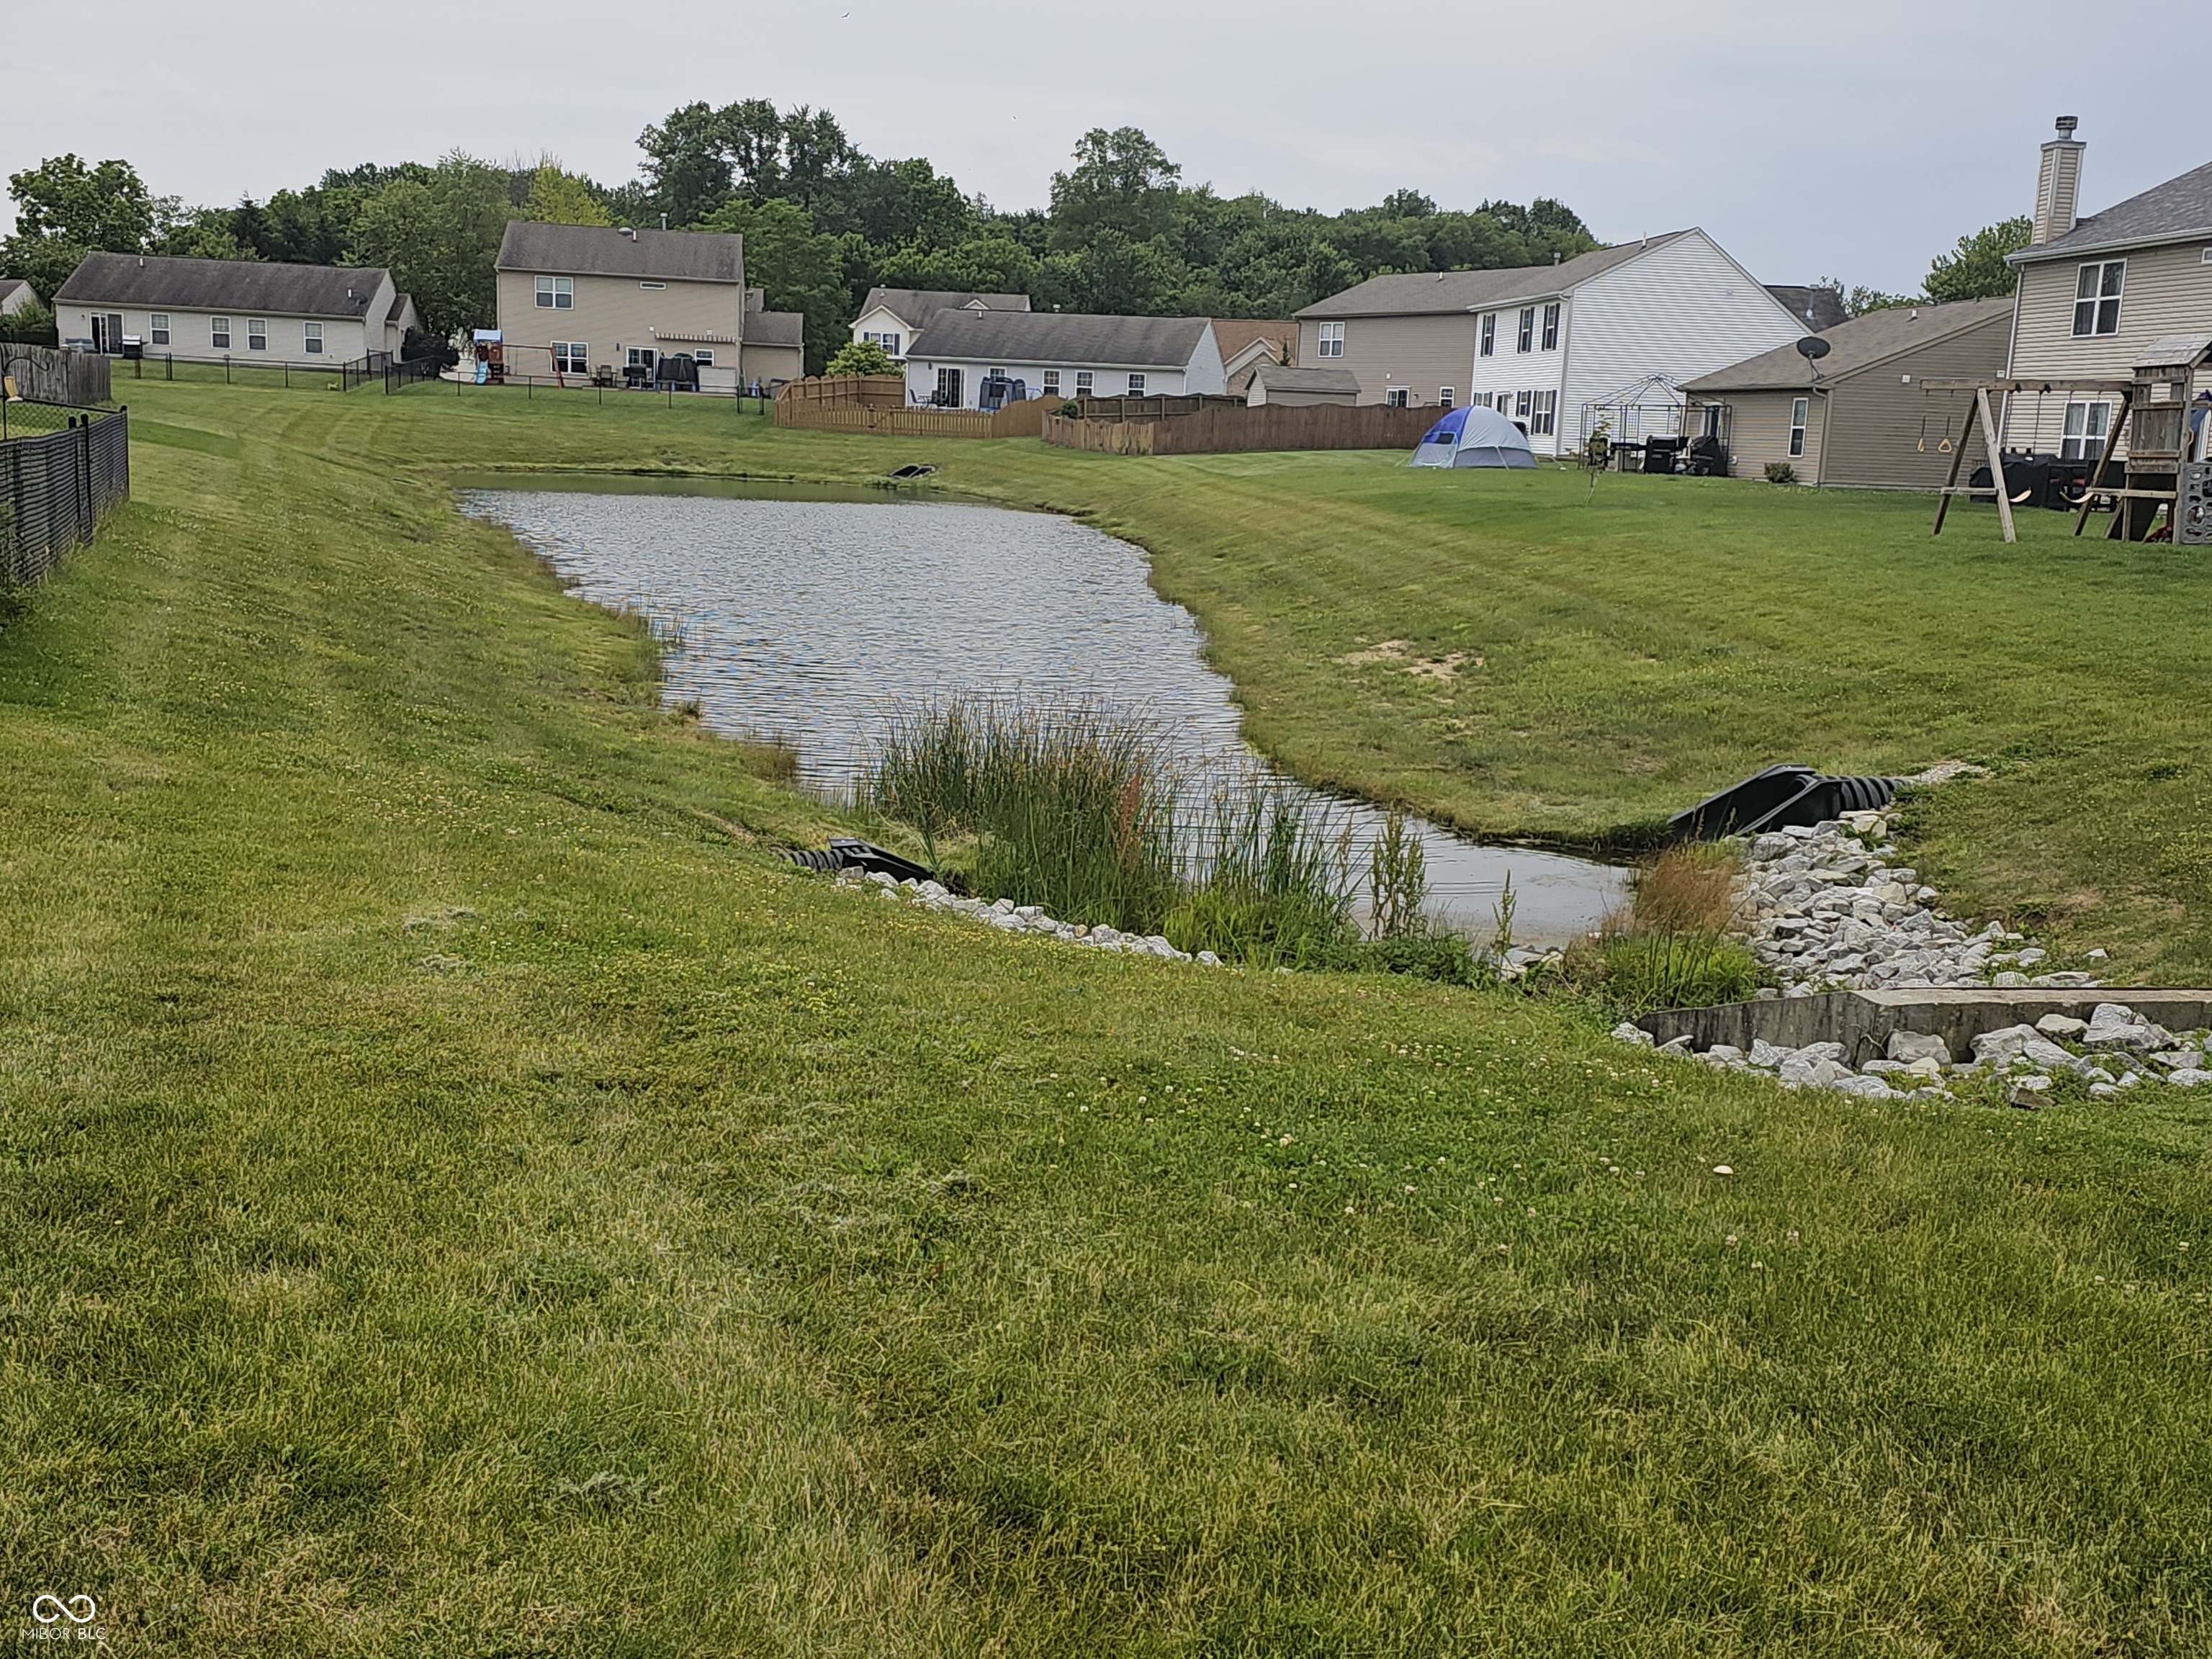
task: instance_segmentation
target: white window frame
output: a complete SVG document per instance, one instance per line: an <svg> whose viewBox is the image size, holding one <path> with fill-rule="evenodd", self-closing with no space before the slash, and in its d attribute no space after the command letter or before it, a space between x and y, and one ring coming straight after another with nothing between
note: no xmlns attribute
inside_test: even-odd
<svg viewBox="0 0 2212 1659"><path fill-rule="evenodd" d="M2077 268L2076 296L2074 307L2072 333L2075 337L2099 337L2118 333L2123 305L2126 262L2125 258L2084 263Z"/></svg>
<svg viewBox="0 0 2212 1659"><path fill-rule="evenodd" d="M1806 452L1806 442L1809 416L1809 397L1797 397L1792 400L1788 453L1792 459L1802 458Z"/></svg>
<svg viewBox="0 0 2212 1659"><path fill-rule="evenodd" d="M169 313L155 313L149 315L149 343L159 346L165 346L171 343L171 317Z"/></svg>
<svg viewBox="0 0 2212 1659"><path fill-rule="evenodd" d="M1095 383L1094 371L1087 369L1075 371L1075 390L1078 395L1088 394L1093 392Z"/></svg>
<svg viewBox="0 0 2212 1659"><path fill-rule="evenodd" d="M266 319L248 318L246 325L246 349L250 351L266 351L268 340Z"/></svg>
<svg viewBox="0 0 2212 1659"><path fill-rule="evenodd" d="M572 276L540 275L534 277L534 299L537 308L572 309L574 304Z"/></svg>
<svg viewBox="0 0 2212 1659"><path fill-rule="evenodd" d="M1042 371L1042 386L1044 392L1049 395L1057 395L1060 389L1060 371L1056 368L1046 368Z"/></svg>
<svg viewBox="0 0 2212 1659"><path fill-rule="evenodd" d="M1524 390L1514 394L1515 410L1510 417L1526 425L1533 417L1533 392Z"/></svg>
<svg viewBox="0 0 2212 1659"><path fill-rule="evenodd" d="M1522 308L1520 313L1516 329L1516 354L1526 354L1533 351L1535 335L1536 307L1530 306Z"/></svg>
<svg viewBox="0 0 2212 1659"><path fill-rule="evenodd" d="M1341 321L1323 321L1318 326L1317 356L1341 358L1345 354L1346 324Z"/></svg>
<svg viewBox="0 0 2212 1659"><path fill-rule="evenodd" d="M2100 458L2111 432L2112 402L2100 398L2075 398L2067 403L2063 418L2060 454L2062 460L2094 460Z"/></svg>
<svg viewBox="0 0 2212 1659"><path fill-rule="evenodd" d="M936 370L936 392L940 398L949 392L952 402L939 406L963 406L966 382L963 370L957 367L942 366Z"/></svg>
<svg viewBox="0 0 2212 1659"><path fill-rule="evenodd" d="M1555 433L1559 392L1555 390L1535 392L1531 398L1529 435L1551 435Z"/></svg>
<svg viewBox="0 0 2212 1659"><path fill-rule="evenodd" d="M1456 396L1455 388L1451 386L1439 387L1438 395L1438 405L1448 411L1456 406Z"/></svg>
<svg viewBox="0 0 2212 1659"><path fill-rule="evenodd" d="M710 368L714 366L714 352L711 348L697 348L693 351L692 355L696 367Z"/></svg>
<svg viewBox="0 0 2212 1659"><path fill-rule="evenodd" d="M1389 386L1386 388L1385 401L1387 406L1396 408L1404 408L1410 405L1410 389L1404 386Z"/></svg>
<svg viewBox="0 0 2212 1659"><path fill-rule="evenodd" d="M1552 302L1544 307L1540 337L1540 348L1546 351L1558 350L1562 307L1559 302Z"/></svg>
<svg viewBox="0 0 2212 1659"><path fill-rule="evenodd" d="M585 342L567 342L556 341L550 343L554 371L556 374L583 374L588 373L588 343Z"/></svg>
<svg viewBox="0 0 2212 1659"><path fill-rule="evenodd" d="M226 315L216 315L210 317L210 349L228 351L231 348L231 335L230 319Z"/></svg>
<svg viewBox="0 0 2212 1659"><path fill-rule="evenodd" d="M322 324L316 321L307 321L302 324L304 353L307 355L323 355L325 342Z"/></svg>
<svg viewBox="0 0 2212 1659"><path fill-rule="evenodd" d="M1488 358L1495 355L1497 313L1484 313L1480 319L1479 354Z"/></svg>
<svg viewBox="0 0 2212 1659"><path fill-rule="evenodd" d="M665 290L667 285L665 282L645 280L639 283L641 289L655 291Z"/></svg>
<svg viewBox="0 0 2212 1659"><path fill-rule="evenodd" d="M1127 395L1132 397L1142 397L1146 395L1147 374L1143 372L1132 372L1127 375Z"/></svg>

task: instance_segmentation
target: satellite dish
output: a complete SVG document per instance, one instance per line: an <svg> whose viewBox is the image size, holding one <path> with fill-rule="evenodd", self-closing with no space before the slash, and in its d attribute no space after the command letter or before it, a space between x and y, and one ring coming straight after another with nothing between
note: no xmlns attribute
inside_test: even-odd
<svg viewBox="0 0 2212 1659"><path fill-rule="evenodd" d="M1808 360L1816 362L1828 355L1832 349L1830 343L1817 335L1807 335L1796 342L1796 349L1799 354Z"/></svg>

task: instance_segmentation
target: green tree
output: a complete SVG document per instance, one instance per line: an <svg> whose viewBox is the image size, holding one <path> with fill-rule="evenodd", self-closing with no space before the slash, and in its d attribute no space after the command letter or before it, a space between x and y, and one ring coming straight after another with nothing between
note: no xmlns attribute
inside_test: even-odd
<svg viewBox="0 0 2212 1659"><path fill-rule="evenodd" d="M722 113L702 100L676 109L660 123L647 126L637 141L647 157L644 172L650 198L674 226L690 226L715 210L731 198L733 186L732 163L726 147L727 128Z"/></svg>
<svg viewBox="0 0 2212 1659"><path fill-rule="evenodd" d="M1935 257L1923 288L1928 300L1941 302L2010 295L2017 289L2017 271L2006 262L2006 256L2027 246L2032 230L2031 220L2025 216L2007 219L1959 239L1953 253Z"/></svg>
<svg viewBox="0 0 2212 1659"><path fill-rule="evenodd" d="M70 152L9 176L9 190L16 207L16 228L0 246L0 269L27 281L41 294L53 294L88 251L143 252L155 227L155 202L130 162L112 159L93 166Z"/></svg>
<svg viewBox="0 0 2212 1659"><path fill-rule="evenodd" d="M1126 127L1115 130L1093 129L1077 142L1070 170L1053 174L1050 194L1053 247L1061 252L1085 248L1099 233L1110 230L1129 243L1146 243L1170 231L1174 217L1182 169L1139 129Z"/></svg>
<svg viewBox="0 0 2212 1659"><path fill-rule="evenodd" d="M885 374L898 373L897 365L882 345L873 340L856 342L848 341L829 359L825 372L833 375Z"/></svg>
<svg viewBox="0 0 2212 1659"><path fill-rule="evenodd" d="M763 288L768 308L803 313L805 365L809 373L820 374L832 354L847 340L853 306L847 282L845 240L821 234L805 210L788 201L752 202L732 198L700 224L699 228L742 235L747 283Z"/></svg>
<svg viewBox="0 0 2212 1659"><path fill-rule="evenodd" d="M543 222L605 227L613 223L589 179L564 170L554 157L544 156L533 171L520 217Z"/></svg>
<svg viewBox="0 0 2212 1659"><path fill-rule="evenodd" d="M455 151L417 177L401 177L374 192L355 216L351 262L390 267L398 285L413 295L428 332L446 337L460 329L490 325L497 313L494 262L507 222L517 214L509 199L507 170Z"/></svg>

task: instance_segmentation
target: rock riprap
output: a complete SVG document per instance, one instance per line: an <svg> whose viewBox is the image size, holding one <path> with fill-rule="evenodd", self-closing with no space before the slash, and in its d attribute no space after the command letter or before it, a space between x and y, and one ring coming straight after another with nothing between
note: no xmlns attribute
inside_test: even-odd
<svg viewBox="0 0 2212 1659"><path fill-rule="evenodd" d="M2097 984L2092 974L2075 971L2027 972L2048 960L2048 951L1994 922L1975 931L1936 908L1936 890L1920 882L1916 870L1893 861L1898 850L1885 839L1889 822L1884 814L1869 813L1812 828L1791 828L1759 836L1747 845L1737 886L1738 915L1754 957L1789 997L1844 989L1899 989L1987 985L2078 988Z"/></svg>
<svg viewBox="0 0 2212 1659"><path fill-rule="evenodd" d="M1723 1043L1699 1053L1685 1036L1656 1049L1723 1069L1767 1073L1786 1088L1820 1087L1875 1099L1954 1098L1954 1087L1976 1079L1992 1081L2014 1105L2033 1106L2063 1078L2079 1079L2093 1097L2107 1098L2151 1082L2190 1087L2212 1082L2212 1063L2206 1052L2207 1031L2171 1032L2123 1003L2098 1003L2088 1022L2057 1014L1984 1033L1973 1039L1972 1056L1953 1056L1939 1036L1901 1030L1890 1034L1885 1056L1851 1069L1840 1043L1820 1042L1794 1049L1755 1040L1749 1052ZM1633 1023L1623 1023L1613 1033L1622 1041L1653 1048L1653 1037Z"/></svg>
<svg viewBox="0 0 2212 1659"><path fill-rule="evenodd" d="M897 880L883 872L860 877L849 872L840 874L836 884L844 887L873 886L884 899L901 900L956 915L1012 933L1034 933L1077 945L1218 966L1221 959L1209 950L1194 954L1180 951L1162 935L1138 935L1106 926L1085 927L1059 921L1036 906L1017 906L1010 898L992 901L959 896L936 881Z"/></svg>

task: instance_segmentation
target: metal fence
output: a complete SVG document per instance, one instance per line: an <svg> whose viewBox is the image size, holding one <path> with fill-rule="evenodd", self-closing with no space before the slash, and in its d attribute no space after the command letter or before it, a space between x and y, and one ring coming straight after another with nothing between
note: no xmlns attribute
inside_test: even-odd
<svg viewBox="0 0 2212 1659"><path fill-rule="evenodd" d="M389 353L379 352L343 362L330 359L273 360L259 355L207 359L181 357L167 353L147 353L137 356L118 356L107 358L118 377L310 388L331 385L345 392L384 378L390 360Z"/></svg>
<svg viewBox="0 0 2212 1659"><path fill-rule="evenodd" d="M0 580L25 586L40 580L69 550L90 542L105 514L129 497L130 481L127 409L107 412L59 410L59 425L0 441ZM18 421L33 421L34 410L53 414L51 406L18 403L8 406Z"/></svg>
<svg viewBox="0 0 2212 1659"><path fill-rule="evenodd" d="M497 380L447 380L434 363L403 362L392 367L383 375L386 394L446 395L459 397L580 402L592 399L599 404L634 404L656 399L672 408L682 404L718 400L733 402L740 414L750 403L757 413L769 414L775 398L775 383L750 383L733 388L670 385L605 385L582 375L532 376L508 372Z"/></svg>

